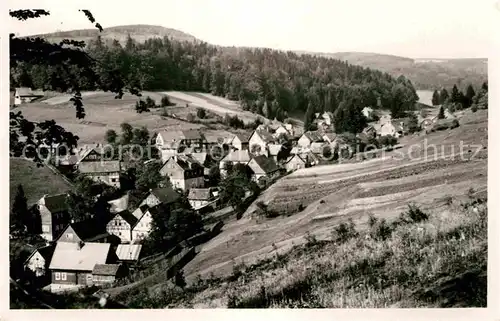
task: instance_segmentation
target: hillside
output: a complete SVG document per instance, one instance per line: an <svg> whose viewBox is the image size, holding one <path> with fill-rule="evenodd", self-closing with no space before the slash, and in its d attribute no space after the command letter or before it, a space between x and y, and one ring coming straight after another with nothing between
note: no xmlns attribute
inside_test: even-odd
<svg viewBox="0 0 500 321"><path fill-rule="evenodd" d="M74 40L87 42L99 35L101 36L103 40L111 41L115 39L124 45L129 33L131 38L140 43L152 38L160 38L167 37L174 40L194 42L199 40L193 36L184 32L174 29L158 26L148 25L144 25L127 25L105 28L101 34L96 28L56 32L42 35L34 35L37 37L41 37L52 42L58 42L65 38L69 38Z"/></svg>
<svg viewBox="0 0 500 321"><path fill-rule="evenodd" d="M61 178L61 176L57 175L48 168L46 167L37 168L36 163L22 159L10 158L10 165L9 172L10 176L9 185L9 200L10 202L9 209L14 199L18 184L22 184L29 205L34 203L40 199L45 194L54 194L63 193L69 190L70 188L69 184Z"/></svg>
<svg viewBox="0 0 500 321"><path fill-rule="evenodd" d="M488 68L487 58L443 59L414 59L396 56L373 53L353 52L340 52L338 53L312 53L318 55L338 59L357 65L380 70L388 73L395 77L403 75L411 80L417 89L435 89L443 86L447 87L451 87L455 84L465 87L469 82L478 87L483 82L487 80Z"/></svg>

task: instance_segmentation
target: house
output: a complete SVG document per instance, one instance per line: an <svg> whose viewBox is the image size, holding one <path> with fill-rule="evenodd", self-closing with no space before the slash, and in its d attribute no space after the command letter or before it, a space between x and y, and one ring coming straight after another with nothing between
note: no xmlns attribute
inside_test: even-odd
<svg viewBox="0 0 500 321"><path fill-rule="evenodd" d="M27 87L21 87L15 89L14 101L14 105L17 106L22 104L31 102L36 99L40 98L44 96L43 92L36 91L32 91L32 89Z"/></svg>
<svg viewBox="0 0 500 321"><path fill-rule="evenodd" d="M206 207L210 205L215 209L217 204L218 198L218 192L213 188L201 188L199 189L190 189L188 196L188 200L191 206L194 210L198 210L202 208Z"/></svg>
<svg viewBox="0 0 500 321"><path fill-rule="evenodd" d="M92 281L93 285L97 286L101 286L107 284L112 284L118 279L123 277L127 274L125 266L120 264L95 264L95 265L92 271Z"/></svg>
<svg viewBox="0 0 500 321"><path fill-rule="evenodd" d="M230 152L220 161L219 166L220 172L223 177L227 174L227 170L226 169L228 165L243 164L245 165L249 163L251 159L251 154L250 156L249 150L235 150Z"/></svg>
<svg viewBox="0 0 500 321"><path fill-rule="evenodd" d="M113 200L107 201L110 206L109 210L110 212L111 213L117 213L127 209L129 205L129 193L127 192L126 194L119 198Z"/></svg>
<svg viewBox="0 0 500 321"><path fill-rule="evenodd" d="M288 158L284 165L284 166L287 171L291 171L299 169L308 167L307 165L307 161L300 155L296 154Z"/></svg>
<svg viewBox="0 0 500 321"><path fill-rule="evenodd" d="M67 194L59 194L55 195L44 195L35 205L37 210L40 214L41 222L41 228L42 232L41 237L48 241L52 241L58 237L61 232L67 225L70 221L68 210L67 199Z"/></svg>
<svg viewBox="0 0 500 321"><path fill-rule="evenodd" d="M145 198L141 202L138 207L145 205L152 207L156 206L161 204L166 205L170 204L178 200L180 196L177 192L170 187L159 188L151 189Z"/></svg>
<svg viewBox="0 0 500 321"><path fill-rule="evenodd" d="M187 191L191 188L197 188L204 187L205 180L204 179L204 167L193 157L189 155L174 155L167 160L160 170L160 175L168 177L173 187Z"/></svg>
<svg viewBox="0 0 500 321"><path fill-rule="evenodd" d="M280 144L269 144L268 147L268 154L276 163L278 160L278 155L282 149L283 146Z"/></svg>
<svg viewBox="0 0 500 321"><path fill-rule="evenodd" d="M289 139L292 139L298 135L299 133L299 129L294 127L292 124L280 124L276 130L275 129L274 137L278 137L281 135L287 135L285 136Z"/></svg>
<svg viewBox="0 0 500 321"><path fill-rule="evenodd" d="M188 154L192 157L199 163L203 166L203 170L204 176L208 176L210 171L211 161L212 158L211 158L209 153L205 152L199 152L201 153L196 153Z"/></svg>
<svg viewBox="0 0 500 321"><path fill-rule="evenodd" d="M273 159L265 156L261 155L253 158L248 164L248 165L253 172L252 179L257 182L261 183L263 181L275 178L280 175L279 171L281 171Z"/></svg>
<svg viewBox="0 0 500 321"><path fill-rule="evenodd" d="M104 183L104 184L118 188L120 188L120 182L121 162L117 160L110 160L106 161L81 161L78 165L78 171L83 175L91 179L96 182Z"/></svg>
<svg viewBox="0 0 500 321"><path fill-rule="evenodd" d="M307 131L300 137L297 143L299 147L308 148L313 143L322 142L324 141L322 136L316 131Z"/></svg>
<svg viewBox="0 0 500 321"><path fill-rule="evenodd" d="M168 215L169 211L169 206L161 204L151 207L146 204L141 206L134 212L134 216L136 216L137 220L136 224L132 228L132 242L134 243L138 242L142 240L150 233L152 225L153 217L155 215Z"/></svg>
<svg viewBox="0 0 500 321"><path fill-rule="evenodd" d="M140 257L142 246L141 244L121 244L117 246L116 251L117 261L118 263L133 264L138 263Z"/></svg>
<svg viewBox="0 0 500 321"><path fill-rule="evenodd" d="M47 275L48 270L50 262L52 258L54 252L55 246L50 245L35 249L25 261L23 265L25 271L31 271L35 277L39 278Z"/></svg>
<svg viewBox="0 0 500 321"><path fill-rule="evenodd" d="M333 124L334 119L333 114L332 112L325 112L322 114L316 113L316 120L315 120L318 126L326 125L327 126L332 126Z"/></svg>
<svg viewBox="0 0 500 321"><path fill-rule="evenodd" d="M128 243L132 241L132 230L138 221L138 218L134 216L131 212L127 210L123 210L123 211L116 213L110 221L106 224L106 230L108 233L119 237L122 243Z"/></svg>
<svg viewBox="0 0 500 321"><path fill-rule="evenodd" d="M249 137L247 136L249 135L237 133L239 134L235 134L235 135L231 141L231 144L235 149L240 150L248 150L249 148Z"/></svg>
<svg viewBox="0 0 500 321"><path fill-rule="evenodd" d="M157 147L160 151L162 155L163 162L166 162L170 157L179 153L184 153L187 148L191 148L193 152L202 152L206 140L200 131L196 130L186 130L184 131L160 131L157 135L155 141Z"/></svg>
<svg viewBox="0 0 500 321"><path fill-rule="evenodd" d="M87 286L93 285L93 279L92 272L96 264L116 263L116 254L111 249L110 243L57 242L54 251L49 267L51 275L51 291L72 290Z"/></svg>
<svg viewBox="0 0 500 321"><path fill-rule="evenodd" d="M396 119L386 123L381 126L380 135L383 136L389 135L395 137L400 137L408 133L408 129L407 120L403 119Z"/></svg>
<svg viewBox="0 0 500 321"><path fill-rule="evenodd" d="M374 110L370 107L364 107L362 110L362 114L368 119L372 119Z"/></svg>
<svg viewBox="0 0 500 321"><path fill-rule="evenodd" d="M263 155L267 156L267 150L268 152L267 146L272 143L276 143L276 140L270 132L262 130L255 130L252 134L249 139L249 146L251 154L256 156Z"/></svg>
<svg viewBox="0 0 500 321"><path fill-rule="evenodd" d="M88 219L78 222L73 222L68 225L63 229L61 233L55 241L58 242L67 242L74 243L83 242L106 243L112 243L112 239L109 234L106 230L104 225L95 219Z"/></svg>

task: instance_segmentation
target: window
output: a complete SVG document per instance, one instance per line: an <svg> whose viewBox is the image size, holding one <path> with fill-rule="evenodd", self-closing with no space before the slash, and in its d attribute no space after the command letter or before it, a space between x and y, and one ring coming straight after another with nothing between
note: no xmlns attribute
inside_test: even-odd
<svg viewBox="0 0 500 321"><path fill-rule="evenodd" d="M61 276L59 272L56 272L55 275L55 280L60 280Z"/></svg>
<svg viewBox="0 0 500 321"><path fill-rule="evenodd" d="M115 182L118 180L115 178L111 178L111 182Z"/></svg>
<svg viewBox="0 0 500 321"><path fill-rule="evenodd" d="M66 236L66 238L72 240L73 238L73 233L67 233Z"/></svg>
<svg viewBox="0 0 500 321"><path fill-rule="evenodd" d="M48 225L42 225L42 232L47 233L48 233L50 229Z"/></svg>
<svg viewBox="0 0 500 321"><path fill-rule="evenodd" d="M61 280L66 281L67 279L67 274L64 272L62 272L61 275Z"/></svg>
<svg viewBox="0 0 500 321"><path fill-rule="evenodd" d="M120 232L118 232L119 236L121 236L123 234Z"/></svg>

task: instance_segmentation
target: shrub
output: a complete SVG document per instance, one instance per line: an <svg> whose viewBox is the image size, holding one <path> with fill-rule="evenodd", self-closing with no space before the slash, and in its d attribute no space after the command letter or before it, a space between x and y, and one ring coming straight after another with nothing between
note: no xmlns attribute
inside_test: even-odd
<svg viewBox="0 0 500 321"><path fill-rule="evenodd" d="M392 233L393 229L387 222L384 218L383 218L379 220L375 219L374 225L371 228L370 232L370 236L374 239L380 241L384 241L390 237Z"/></svg>
<svg viewBox="0 0 500 321"><path fill-rule="evenodd" d="M444 202L445 200L445 204L449 206L450 205L453 203L453 198L451 196L447 196L446 198L445 196Z"/></svg>
<svg viewBox="0 0 500 321"><path fill-rule="evenodd" d="M371 213L369 214L368 223L370 228L371 228L377 223L378 219Z"/></svg>
<svg viewBox="0 0 500 321"><path fill-rule="evenodd" d="M156 102L151 97L147 96L146 99L145 103L148 108L152 108L156 107Z"/></svg>
<svg viewBox="0 0 500 321"><path fill-rule="evenodd" d="M467 193L467 196L472 199L472 197L473 199L476 192L475 189L471 187L471 189L470 187Z"/></svg>
<svg viewBox="0 0 500 321"><path fill-rule="evenodd" d="M311 232L307 232L304 238L306 241L306 245L311 246L312 246L318 243L318 241L315 235L311 234L309 233Z"/></svg>
<svg viewBox="0 0 500 321"><path fill-rule="evenodd" d="M350 239L355 237L358 236L358 232L356 231L354 222L350 218L348 222L348 223L343 222L337 226L336 226L332 232L332 239L337 242L342 243L344 243Z"/></svg>
<svg viewBox="0 0 500 321"><path fill-rule="evenodd" d="M408 210L400 214L399 221L402 223L418 223L423 221L428 220L429 216L424 212L417 206L414 204L409 204L408 206Z"/></svg>
<svg viewBox="0 0 500 321"><path fill-rule="evenodd" d="M471 110L473 113L477 112L478 108L476 104L473 104L471 108Z"/></svg>
<svg viewBox="0 0 500 321"><path fill-rule="evenodd" d="M201 119L204 119L206 117L206 113L205 109L201 108L197 108L197 117Z"/></svg>
<svg viewBox="0 0 500 321"><path fill-rule="evenodd" d="M188 113L186 117L186 120L190 122L193 122L195 120L195 116L191 113Z"/></svg>
<svg viewBox="0 0 500 321"><path fill-rule="evenodd" d="M161 101L161 107L171 106L172 104L169 99L169 97L165 95L166 96L162 96Z"/></svg>

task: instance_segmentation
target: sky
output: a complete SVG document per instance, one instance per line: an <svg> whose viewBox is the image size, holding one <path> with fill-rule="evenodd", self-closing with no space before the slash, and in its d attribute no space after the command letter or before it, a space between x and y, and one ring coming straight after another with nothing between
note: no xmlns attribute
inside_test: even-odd
<svg viewBox="0 0 500 321"><path fill-rule="evenodd" d="M4 0L9 8L41 8L51 11L51 16L24 22L8 19L8 31L21 35L39 34L63 30L93 28L90 23L77 8L89 9L104 28L118 25L139 24L158 25L183 31L212 44L223 45L269 47L277 49L328 52L356 51L389 54L414 58L472 58L487 57L490 51L492 19L500 19L500 0L305 0L168 0L160 1L144 0L138 1L90 0L82 1L32 0Z"/></svg>

